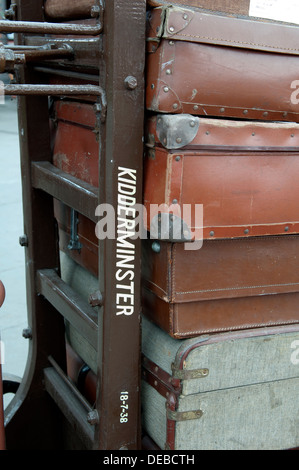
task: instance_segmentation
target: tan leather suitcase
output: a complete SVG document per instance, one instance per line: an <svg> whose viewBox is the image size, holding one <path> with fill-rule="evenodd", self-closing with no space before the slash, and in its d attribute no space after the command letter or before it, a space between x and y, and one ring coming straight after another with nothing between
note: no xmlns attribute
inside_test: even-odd
<svg viewBox="0 0 299 470"><path fill-rule="evenodd" d="M299 26L275 22L257 20L207 12L193 8L173 6L152 9L149 14L147 37L148 39L146 103L147 109L155 112L176 113L187 113L210 117L216 116L243 119L281 121L298 121L298 76L297 67L299 50L298 46Z"/></svg>
<svg viewBox="0 0 299 470"><path fill-rule="evenodd" d="M175 241L191 240L195 238L209 239L243 237L298 233L299 227L297 196L299 165L298 151L299 137L299 125L295 123L268 123L200 118L192 115L160 115L149 118L146 135L147 149L144 171L144 188L145 224L152 237ZM193 208L202 204L203 217L197 221L191 217L185 217L184 204ZM163 229L163 222L169 225L169 231ZM202 230L194 230L201 224Z"/></svg>
<svg viewBox="0 0 299 470"><path fill-rule="evenodd" d="M298 303L299 299L299 260L298 256L299 236L255 237L244 239L204 241L202 248L196 251L185 251L184 244L161 242L157 250L157 243L149 240L144 242L142 269L143 289L143 314L175 338L185 338L203 334L250 328L293 323L299 323Z"/></svg>
<svg viewBox="0 0 299 470"><path fill-rule="evenodd" d="M93 104L67 100L53 102L51 118L53 164L65 172L93 186L98 186L99 170L98 166L99 146L98 130L99 124ZM95 233L95 223L77 212L72 211L69 207L54 199L54 208L59 230L59 241L60 249L68 254L80 265L88 268L96 277L98 271L97 260L98 240Z"/></svg>

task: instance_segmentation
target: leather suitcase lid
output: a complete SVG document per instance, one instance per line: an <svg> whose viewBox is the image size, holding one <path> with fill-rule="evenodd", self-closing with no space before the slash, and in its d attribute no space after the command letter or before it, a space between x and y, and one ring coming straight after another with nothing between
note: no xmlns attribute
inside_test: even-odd
<svg viewBox="0 0 299 470"><path fill-rule="evenodd" d="M146 144L149 149L155 146L160 146L169 150L188 149L203 149L210 150L215 149L248 150L259 151L257 150L269 151L274 150L293 151L297 152L299 145L299 124L290 122L274 122L242 121L204 118L189 114L158 114L148 119L146 126Z"/></svg>
<svg viewBox="0 0 299 470"><path fill-rule="evenodd" d="M242 298L295 292L299 292L299 276L298 263L299 237L295 235L283 237L255 237L244 239L204 241L202 248L196 251L185 251L184 244L160 242L160 253L154 253L152 249L152 241L143 241L143 269L142 276L144 286L150 289L153 293L164 301L171 304L209 300Z"/></svg>
<svg viewBox="0 0 299 470"><path fill-rule="evenodd" d="M148 45L147 68L146 107L151 111L167 113L188 113L210 117L217 116L244 119L254 119L277 121L298 121L298 79L297 64L299 27L295 26L250 20L205 13L176 7L153 9L148 25Z"/></svg>
<svg viewBox="0 0 299 470"><path fill-rule="evenodd" d="M296 196L299 167L298 151L299 135L299 125L294 123L271 123L200 118L195 116L182 114L180 115L162 115L149 119L146 137L147 152L144 173L144 202L146 210L144 214L146 226L152 238L159 238L171 241L180 241L272 235L282 235L299 232L299 222ZM194 209L203 208L203 217L196 222L195 215L188 216L188 208ZM174 231L163 234L162 226L168 222Z"/></svg>
<svg viewBox="0 0 299 470"><path fill-rule="evenodd" d="M259 51L266 51L276 53L299 55L298 40L299 31L297 26L280 23L276 23L243 18L213 14L193 9L174 6L158 8L151 11L149 16L147 34L147 41L149 42L164 39L179 41L185 41L246 49L251 49ZM151 46L149 52L153 51Z"/></svg>

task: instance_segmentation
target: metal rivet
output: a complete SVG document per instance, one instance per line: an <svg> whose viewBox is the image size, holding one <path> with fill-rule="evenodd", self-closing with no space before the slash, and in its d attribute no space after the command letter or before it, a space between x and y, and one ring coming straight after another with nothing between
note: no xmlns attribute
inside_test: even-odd
<svg viewBox="0 0 299 470"><path fill-rule="evenodd" d="M210 237L211 235L212 237L215 235L214 231L211 231L210 233Z"/></svg>
<svg viewBox="0 0 299 470"><path fill-rule="evenodd" d="M173 109L177 109L178 108L178 104L176 103L173 104Z"/></svg>
<svg viewBox="0 0 299 470"><path fill-rule="evenodd" d="M156 387L158 384L158 383L155 379L154 384Z"/></svg>
<svg viewBox="0 0 299 470"><path fill-rule="evenodd" d="M90 14L92 18L96 18L100 16L99 15L101 11L101 10L100 6L96 5L91 8Z"/></svg>
<svg viewBox="0 0 299 470"><path fill-rule="evenodd" d="M172 27L169 27L169 31L172 32L174 32L174 27L170 26Z"/></svg>
<svg viewBox="0 0 299 470"><path fill-rule="evenodd" d="M154 241L152 244L152 251L154 251L156 253L160 253L161 249L160 244L158 241ZM159 220L161 220L160 218Z"/></svg>
<svg viewBox="0 0 299 470"><path fill-rule="evenodd" d="M175 204L179 203L178 202L178 200L177 199L173 199L172 203Z"/></svg>
<svg viewBox="0 0 299 470"><path fill-rule="evenodd" d="M198 110L199 108L199 106L198 105L194 105L193 108L194 110Z"/></svg>
<svg viewBox="0 0 299 470"><path fill-rule="evenodd" d="M285 112L283 113L283 117L287 117L287 114L289 113Z"/></svg>
<svg viewBox="0 0 299 470"><path fill-rule="evenodd" d="M169 41L169 45L173 46L174 45L174 41Z"/></svg>
<svg viewBox="0 0 299 470"><path fill-rule="evenodd" d="M248 114L248 110L244 110L243 113L244 114Z"/></svg>
<svg viewBox="0 0 299 470"><path fill-rule="evenodd" d="M182 141L182 140L179 136L176 140L177 143L181 143Z"/></svg>
<svg viewBox="0 0 299 470"><path fill-rule="evenodd" d="M254 133L253 131L252 136L255 136L255 132Z"/></svg>
<svg viewBox="0 0 299 470"><path fill-rule="evenodd" d="M244 234L248 234L249 233L249 229L245 229L244 232Z"/></svg>
<svg viewBox="0 0 299 470"><path fill-rule="evenodd" d="M92 425L97 425L99 422L99 416L97 411L95 409L87 414L87 422Z"/></svg>
<svg viewBox="0 0 299 470"><path fill-rule="evenodd" d="M151 84L151 89L154 89L155 87L155 85L153 84Z"/></svg>
<svg viewBox="0 0 299 470"><path fill-rule="evenodd" d="M294 134L291 134L292 139L294 136Z"/></svg>
<svg viewBox="0 0 299 470"><path fill-rule="evenodd" d="M285 232L289 231L289 227L287 225L284 230L285 230Z"/></svg>
<svg viewBox="0 0 299 470"><path fill-rule="evenodd" d="M184 20L187 20L188 19L188 15L186 14L184 14L183 17Z"/></svg>
<svg viewBox="0 0 299 470"><path fill-rule="evenodd" d="M100 113L102 111L102 107L100 103L96 103L93 105L93 109L95 113Z"/></svg>
<svg viewBox="0 0 299 470"><path fill-rule="evenodd" d="M137 79L133 76L127 76L124 81L125 85L128 90L132 90L136 89L138 84Z"/></svg>
<svg viewBox="0 0 299 470"><path fill-rule="evenodd" d="M210 133L210 131L206 131L206 135L209 135Z"/></svg>
<svg viewBox="0 0 299 470"><path fill-rule="evenodd" d="M23 329L22 334L22 336L26 339L32 339L32 332L31 328L28 327L28 328Z"/></svg>
<svg viewBox="0 0 299 470"><path fill-rule="evenodd" d="M165 85L164 90L165 93L169 92L169 87L166 87Z"/></svg>
<svg viewBox="0 0 299 470"><path fill-rule="evenodd" d="M191 121L190 124L191 127L195 127L195 121Z"/></svg>
<svg viewBox="0 0 299 470"><path fill-rule="evenodd" d="M171 69L167 69L166 72L167 75L171 75L172 72Z"/></svg>
<svg viewBox="0 0 299 470"><path fill-rule="evenodd" d="M268 115L268 112L264 112L263 115L265 117L269 116Z"/></svg>
<svg viewBox="0 0 299 470"><path fill-rule="evenodd" d="M180 156L176 156L175 159L176 161L180 161L181 157Z"/></svg>
<svg viewBox="0 0 299 470"><path fill-rule="evenodd" d="M28 239L27 235L23 235L19 237L19 242L20 246L25 247L29 246L28 245Z"/></svg>
<svg viewBox="0 0 299 470"><path fill-rule="evenodd" d="M220 108L220 112L222 113L225 112L225 108Z"/></svg>
<svg viewBox="0 0 299 470"><path fill-rule="evenodd" d="M92 307L99 307L103 305L103 297L100 291L99 290L95 292L91 294L90 294L88 299L89 303Z"/></svg>

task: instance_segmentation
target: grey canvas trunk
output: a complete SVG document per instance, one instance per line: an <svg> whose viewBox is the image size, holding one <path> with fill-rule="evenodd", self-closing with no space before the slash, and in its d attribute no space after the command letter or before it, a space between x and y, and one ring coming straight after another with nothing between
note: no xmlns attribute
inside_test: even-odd
<svg viewBox="0 0 299 470"><path fill-rule="evenodd" d="M293 449L299 446L299 325L278 326L200 336L185 340L172 338L149 320L142 318L142 419L143 429L161 449L180 450L268 450ZM64 254L61 254L61 266L62 278L86 300L89 294L97 289L97 280L89 273ZM92 369L96 373L96 351L74 328L66 327L67 337L72 347Z"/></svg>
<svg viewBox="0 0 299 470"><path fill-rule="evenodd" d="M199 337L188 340L175 340L147 320L143 318L143 384L142 389L143 427L160 448L179 450L274 450L296 448L299 444L299 407L298 398L299 376L299 327L295 326L265 328Z"/></svg>

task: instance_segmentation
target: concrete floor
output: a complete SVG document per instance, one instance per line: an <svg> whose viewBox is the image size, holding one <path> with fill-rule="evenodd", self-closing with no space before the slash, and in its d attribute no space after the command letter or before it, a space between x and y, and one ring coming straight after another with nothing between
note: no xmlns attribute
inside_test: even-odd
<svg viewBox="0 0 299 470"><path fill-rule="evenodd" d="M6 289L6 299L0 310L0 334L5 353L2 368L3 373L14 374L22 378L26 364L28 349L28 341L22 337L22 331L27 325L27 315L25 281L25 269L24 250L19 244L19 237L23 232L22 200L17 117L17 101L6 96L4 104L0 104L0 222L0 277Z"/></svg>

